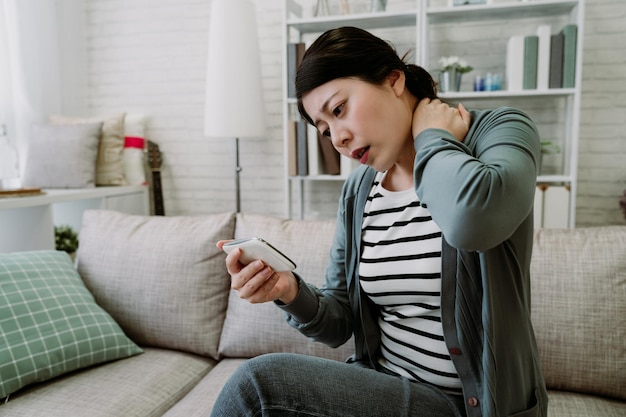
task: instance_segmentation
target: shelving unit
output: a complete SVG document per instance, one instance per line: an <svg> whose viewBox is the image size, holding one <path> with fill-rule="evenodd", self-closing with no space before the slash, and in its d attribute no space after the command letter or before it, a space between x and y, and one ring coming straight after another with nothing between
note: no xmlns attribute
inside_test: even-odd
<svg viewBox="0 0 626 417"><path fill-rule="evenodd" d="M535 0L531 1L503 0L491 0L490 4L459 6L448 6L447 0L418 0L400 1L389 0L387 12L366 13L312 17L306 17L299 0L284 0L284 62L287 62L286 45L290 42L300 42L307 37L314 37L331 28L350 25L374 31L379 29L400 30L407 27L416 32L413 41L415 62L434 73L437 68L429 63L441 55L464 55L464 53L438 53L431 39L434 33L452 33L464 25L505 25L503 31L484 36L487 41L494 37L494 54L506 56L505 41L510 36L524 32L534 34L528 27L544 22L574 23L578 26L575 88L511 91L506 90L477 92L471 91L466 83L460 92L438 94L441 98L453 103L461 101L469 108L492 107L506 105L525 109L530 108L529 114L534 118L532 111L534 105L538 110L538 119L543 119L545 102L554 103L549 110L553 113L552 120L538 122L540 133L549 136L555 132L562 151L557 172L539 176L537 184L551 184L564 186L569 189L569 205L567 225L574 228L575 219L579 124L580 114L582 59L584 26L584 0ZM289 176L286 171L287 217L306 218L305 187L317 182L341 182L345 180L344 176L329 175L311 176ZM285 93L283 97L284 109L284 127L291 120L298 117L295 99L287 98ZM447 50L455 50L462 47L449 40ZM501 58L498 70L504 74L506 60ZM287 72L285 63L284 68L284 91L287 91ZM562 28L553 24L551 32L555 33ZM285 155L287 155L287 133L285 128Z"/></svg>
<svg viewBox="0 0 626 417"><path fill-rule="evenodd" d="M568 13L579 4L579 0L546 0L518 1L510 0L495 3L465 6L447 7L436 7L428 8L426 13L430 23L447 23L465 21L469 18L474 19L489 20L511 18L512 16L516 19L532 17L544 17L548 15L556 15ZM422 1L423 4L428 1Z"/></svg>

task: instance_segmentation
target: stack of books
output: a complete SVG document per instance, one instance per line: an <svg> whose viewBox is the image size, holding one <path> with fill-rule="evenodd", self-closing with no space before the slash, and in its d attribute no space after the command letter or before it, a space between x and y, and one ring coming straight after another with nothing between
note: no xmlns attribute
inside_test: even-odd
<svg viewBox="0 0 626 417"><path fill-rule="evenodd" d="M338 151L334 148L330 139L321 135L316 128L308 124L303 120L297 121L289 121L288 132L288 172L289 176L303 176L336 175L345 177L360 163L347 157L340 155Z"/></svg>
<svg viewBox="0 0 626 417"><path fill-rule="evenodd" d="M577 37L577 24L567 24L558 33L552 34L550 26L546 25L539 26L535 34L526 36L519 35L513 36L508 40L506 70L508 86L508 91L518 91L532 89L545 90L551 88L575 88Z"/></svg>
<svg viewBox="0 0 626 417"><path fill-rule="evenodd" d="M334 149L331 141L327 137L322 137L315 127L308 125L305 120L289 120L288 125L288 176L307 176L330 175L346 176L359 163L341 155ZM307 46L304 42L287 44L287 96L291 99L295 98L295 76Z"/></svg>

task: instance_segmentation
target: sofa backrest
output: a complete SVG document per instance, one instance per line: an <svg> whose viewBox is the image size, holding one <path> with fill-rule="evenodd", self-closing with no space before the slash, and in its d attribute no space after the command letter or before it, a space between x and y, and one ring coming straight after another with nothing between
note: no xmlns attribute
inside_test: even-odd
<svg viewBox="0 0 626 417"><path fill-rule="evenodd" d="M269 352L296 352L342 360L352 354L354 348L351 340L336 350L310 341L286 324L282 312L272 304L251 305L229 289L230 281L224 265L225 254L214 246L217 240L235 237L259 236L269 241L295 261L304 279L318 286L322 285L335 222L291 220L253 214L223 214L189 217L148 217L98 210L85 212L78 254L78 271L97 300L113 317L133 340L140 344L188 351L212 357L250 357ZM532 318L547 385L551 388L626 399L626 225L562 230L542 229L536 231L531 266Z"/></svg>
<svg viewBox="0 0 626 417"><path fill-rule="evenodd" d="M540 229L535 232L531 267L532 317L546 383L549 388L608 396L626 400L626 226L608 226L603 227L568 229Z"/></svg>

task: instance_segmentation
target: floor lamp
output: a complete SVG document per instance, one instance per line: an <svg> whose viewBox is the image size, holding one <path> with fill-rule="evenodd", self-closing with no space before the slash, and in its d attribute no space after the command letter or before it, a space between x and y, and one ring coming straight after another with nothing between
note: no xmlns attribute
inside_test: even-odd
<svg viewBox="0 0 626 417"><path fill-rule="evenodd" d="M239 163L239 139L265 136L265 124L261 77L260 56L255 7L251 0L213 0L210 18L205 111L205 136L216 138L234 138L235 150L235 173L236 211L241 212L240 197L240 173L242 169Z"/></svg>

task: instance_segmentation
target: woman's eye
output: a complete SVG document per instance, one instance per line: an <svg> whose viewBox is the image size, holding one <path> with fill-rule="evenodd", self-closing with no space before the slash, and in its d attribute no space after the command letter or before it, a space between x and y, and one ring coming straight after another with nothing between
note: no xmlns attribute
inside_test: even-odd
<svg viewBox="0 0 626 417"><path fill-rule="evenodd" d="M343 108L343 104L340 105L333 109L333 114L334 116L338 116L341 112Z"/></svg>
<svg viewBox="0 0 626 417"><path fill-rule="evenodd" d="M331 133L330 135L330 131L331 130L327 129L322 132L322 136L327 137L329 137L330 139Z"/></svg>

